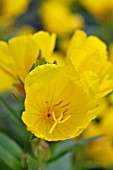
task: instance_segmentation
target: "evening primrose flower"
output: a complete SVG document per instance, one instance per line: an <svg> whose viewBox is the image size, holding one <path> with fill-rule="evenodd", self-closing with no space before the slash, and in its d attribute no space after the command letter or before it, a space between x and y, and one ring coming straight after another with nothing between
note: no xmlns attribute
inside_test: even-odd
<svg viewBox="0 0 113 170"><path fill-rule="evenodd" d="M76 30L70 42L70 43L67 56L67 63L73 65L77 70L80 74L83 79L84 79L85 83L87 82L94 92L98 98L99 98L107 94L113 90L113 66L111 62L109 60L108 62L108 57L105 43L95 36L89 36L88 38L84 31L79 30L77 32Z"/></svg>
<svg viewBox="0 0 113 170"><path fill-rule="evenodd" d="M48 2L43 2L40 7L40 15L42 19L43 24L45 29L50 32L54 32L59 35L62 35L70 33L74 31L74 29L81 28L83 25L83 18L79 15L72 14L70 10L66 5L61 3L58 1L46 1Z"/></svg>
<svg viewBox="0 0 113 170"><path fill-rule="evenodd" d="M113 107L112 109L112 113L110 108L110 112L106 112L106 117L99 122L101 123L98 123L92 122L86 131L85 130L84 137L87 138L92 137L100 135L104 135L103 137L94 141L88 145L87 152L88 156L94 161L103 166L113 166L113 134L112 135L113 129L113 121L112 123L113 117Z"/></svg>
<svg viewBox="0 0 113 170"><path fill-rule="evenodd" d="M31 68L36 61L36 58L37 60L39 54L39 50L41 50L43 56L48 60L48 59L52 52L54 48L55 42L55 34L53 34L49 35L49 33L41 31L38 32L32 35L15 37L9 40L8 43L4 42L5 41L0 41L0 68L6 73L17 81L18 77L23 83L25 79ZM8 81L7 77L6 76L6 80Z"/></svg>
<svg viewBox="0 0 113 170"><path fill-rule="evenodd" d="M28 75L25 81L25 89L26 93L25 106L25 110L22 115L22 120L26 125L28 130L32 132L36 137L42 138L46 140L51 141L63 140L76 137L78 135L87 127L90 122L95 116L95 111L93 110L96 106L96 102L92 93L88 94L87 92L79 81L79 76L72 67L68 66L59 67L53 64L47 64L36 67L33 71L31 71Z"/></svg>
<svg viewBox="0 0 113 170"><path fill-rule="evenodd" d="M103 17L107 15L107 14L111 14L113 11L113 1L111 0L112 1L102 0L92 0L94 1L86 0L79 0L79 1L89 12L97 17L100 17L98 16Z"/></svg>

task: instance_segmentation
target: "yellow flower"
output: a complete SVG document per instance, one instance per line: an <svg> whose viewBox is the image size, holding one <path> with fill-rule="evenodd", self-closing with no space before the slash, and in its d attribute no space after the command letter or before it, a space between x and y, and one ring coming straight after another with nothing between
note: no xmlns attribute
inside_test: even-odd
<svg viewBox="0 0 113 170"><path fill-rule="evenodd" d="M43 2L41 5L40 10L40 14L43 22L44 28L50 32L54 32L58 34L59 35L63 35L69 33L70 33L75 30L74 29L82 27L83 23L83 18L79 15L72 14L69 8L65 5L57 1L46 1L48 2Z"/></svg>
<svg viewBox="0 0 113 170"><path fill-rule="evenodd" d="M2 14L5 18L9 18L9 19L17 17L24 12L25 12L25 11L27 8L30 2L30 0L15 0L17 1L13 0L2 0Z"/></svg>
<svg viewBox="0 0 113 170"><path fill-rule="evenodd" d="M111 108L108 113L107 111L106 113L106 117L99 122L101 123L97 123L93 122L85 132L84 135L84 137L92 137L100 135L106 135L101 138L94 141L89 145L87 151L90 158L97 162L99 164L103 166L113 166L113 135L113 121L112 123L113 117L113 107L111 112Z"/></svg>
<svg viewBox="0 0 113 170"><path fill-rule="evenodd" d="M17 37L10 39L8 43L1 41L0 42L0 68L6 72L6 73L12 77L14 77L16 81L18 78L19 77L24 83L25 78L29 72L32 66L35 62L38 57L39 51L39 49L41 49L43 57L44 57L47 59L49 58L54 48L55 42L55 34L53 34L49 35L49 33L41 31L38 32L32 35L24 36Z"/></svg>
<svg viewBox="0 0 113 170"><path fill-rule="evenodd" d="M102 0L91 0L93 1L89 0L79 0L80 3L92 14L98 17L100 16L101 17L105 16L107 14L112 12L113 10L113 1L111 0L112 1Z"/></svg>
<svg viewBox="0 0 113 170"><path fill-rule="evenodd" d="M29 73L26 79L25 84L26 95L25 104L25 112L23 112L22 117L23 122L27 125L27 129L33 133L38 137L46 140L51 141L63 140L75 137L78 135L87 127L91 120L95 117L95 113L93 109L96 105L93 95L87 93L82 85L79 81L78 75L73 68L69 66L59 67L53 64L47 64L45 65L39 66Z"/></svg>
<svg viewBox="0 0 113 170"><path fill-rule="evenodd" d="M67 57L67 61L68 63L73 65L78 71L84 80L86 82L87 82L92 89L95 93L98 98L103 96L107 94L113 90L113 66L111 62L109 60L108 62L108 57L105 43L95 36L87 36L85 33L85 32L79 30L77 31L76 31L71 40L68 51Z"/></svg>

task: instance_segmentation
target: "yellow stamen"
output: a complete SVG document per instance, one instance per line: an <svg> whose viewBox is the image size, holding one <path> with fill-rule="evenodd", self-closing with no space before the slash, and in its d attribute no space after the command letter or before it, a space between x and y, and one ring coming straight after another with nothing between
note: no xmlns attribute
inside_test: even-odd
<svg viewBox="0 0 113 170"><path fill-rule="evenodd" d="M63 115L62 113L58 119L56 119L54 110L52 114L52 115L55 122L59 122L63 117Z"/></svg>
<svg viewBox="0 0 113 170"><path fill-rule="evenodd" d="M63 120L62 120L58 123L63 123L68 120L71 116L70 114L69 116L68 116Z"/></svg>
<svg viewBox="0 0 113 170"><path fill-rule="evenodd" d="M56 121L51 128L49 132L49 134L51 134L58 123Z"/></svg>
<svg viewBox="0 0 113 170"><path fill-rule="evenodd" d="M56 119L54 110L52 114L52 115L55 122L51 128L49 132L49 134L51 134L56 126L57 126L58 123L63 123L68 120L71 116L72 115L67 116L64 120L62 120L63 116L63 112L58 119Z"/></svg>

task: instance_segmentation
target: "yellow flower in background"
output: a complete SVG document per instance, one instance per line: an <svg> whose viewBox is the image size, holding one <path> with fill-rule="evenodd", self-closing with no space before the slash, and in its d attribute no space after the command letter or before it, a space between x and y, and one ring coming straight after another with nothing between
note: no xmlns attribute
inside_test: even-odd
<svg viewBox="0 0 113 170"><path fill-rule="evenodd" d="M65 5L57 1L46 1L48 2L43 2L40 7L40 15L42 19L43 24L45 29L50 32L54 32L58 34L58 35L62 35L70 33L74 31L74 29L81 28L83 25L83 18L79 15L72 14L72 13L68 7L68 6Z"/></svg>
<svg viewBox="0 0 113 170"><path fill-rule="evenodd" d="M101 123L97 123L93 122L85 132L84 135L85 139L87 137L92 137L100 135L104 135L103 137L95 141L94 141L88 145L87 152L88 156L93 160L99 164L103 166L113 166L113 134L113 109L112 107L112 112L110 108L110 110L106 112L106 117L99 122Z"/></svg>
<svg viewBox="0 0 113 170"><path fill-rule="evenodd" d="M84 80L86 82L87 82L92 89L95 93L98 98L103 96L107 94L113 90L113 65L109 60L108 62L108 57L107 53L106 44L100 40L100 39L95 36L87 36L84 31L79 30L77 31L75 31L74 35L73 35L71 40L70 43L67 56L67 62L75 67L80 74Z"/></svg>
<svg viewBox="0 0 113 170"><path fill-rule="evenodd" d="M96 103L93 95L87 93L82 85L79 81L78 75L73 68L69 66L59 67L53 64L48 64L39 66L29 73L26 79L25 84L26 95L25 104L25 112L23 112L22 117L23 122L27 125L27 129L40 138L50 141L64 140L78 136L88 125L95 116L95 112L92 110L96 107Z"/></svg>
<svg viewBox="0 0 113 170"><path fill-rule="evenodd" d="M18 17L20 14L24 13L26 9L27 9L29 4L31 0L15 0L17 1L13 0L1 0L1 7L2 9L1 10L3 17L10 19Z"/></svg>
<svg viewBox="0 0 113 170"><path fill-rule="evenodd" d="M103 118L102 124L103 128L103 132L109 136L109 138L111 138L113 142L113 107L108 107L108 109L106 111L106 116L107 117Z"/></svg>
<svg viewBox="0 0 113 170"><path fill-rule="evenodd" d="M7 73L3 70L2 70L0 66L0 82L1 80L0 87L0 92L3 91L5 91L12 88L12 85L15 81L15 77L14 77L11 75Z"/></svg>
<svg viewBox="0 0 113 170"><path fill-rule="evenodd" d="M0 42L0 68L12 78L13 77L17 82L18 78L21 79L24 83L25 78L29 72L32 66L36 61L36 60L38 57L39 53L39 49L41 50L43 57L45 57L47 60L50 56L54 48L55 43L55 39L56 35L55 34L51 34L51 36L49 33L41 31L38 32L32 35L25 36L21 36L10 39L8 43L1 41ZM7 79L8 82L7 76L6 75L6 80L4 76L5 83ZM3 81L2 83L4 83Z"/></svg>
<svg viewBox="0 0 113 170"><path fill-rule="evenodd" d="M49 59L49 63L53 64L55 61L57 65L61 67L65 65L66 63L66 58L65 57L61 52L57 51L53 53Z"/></svg>
<svg viewBox="0 0 113 170"><path fill-rule="evenodd" d="M107 15L108 13L112 13L113 11L113 1L111 0L112 1L102 0L91 0L93 1L89 0L78 0L82 6L83 5L89 12L97 17L103 17Z"/></svg>
<svg viewBox="0 0 113 170"><path fill-rule="evenodd" d="M59 39L58 43L58 47L60 50L61 51L66 55L69 44L70 40L70 35L69 37L67 36L65 37L61 37L63 38Z"/></svg>

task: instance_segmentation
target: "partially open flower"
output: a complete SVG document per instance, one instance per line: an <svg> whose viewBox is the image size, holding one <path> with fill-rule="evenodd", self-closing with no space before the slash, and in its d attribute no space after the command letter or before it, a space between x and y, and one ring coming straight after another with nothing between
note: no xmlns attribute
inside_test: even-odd
<svg viewBox="0 0 113 170"><path fill-rule="evenodd" d="M104 96L113 90L113 66L111 62L108 59L106 44L97 37L95 36L87 36L84 31L79 30L77 31L75 31L75 33L72 38L69 46L67 59L68 64L70 64L74 66L80 74L86 83L87 82L92 89L95 93L98 98Z"/></svg>
<svg viewBox="0 0 113 170"><path fill-rule="evenodd" d="M3 80L6 80L2 82L4 85L4 87L6 83L7 85L10 77L11 83L13 79L14 80L14 84L18 79L19 78L23 83L25 79L25 78L31 69L33 65L38 57L39 53L39 50L41 50L42 55L48 60L53 51L55 43L55 39L56 35L55 34L51 34L51 36L49 33L42 31L40 31L32 35L15 37L10 39L7 43L3 41L0 41L0 70L4 71L4 76L5 76ZM1 75L3 75L2 72ZM6 77L5 75L6 73ZM8 73L8 77L7 75Z"/></svg>

